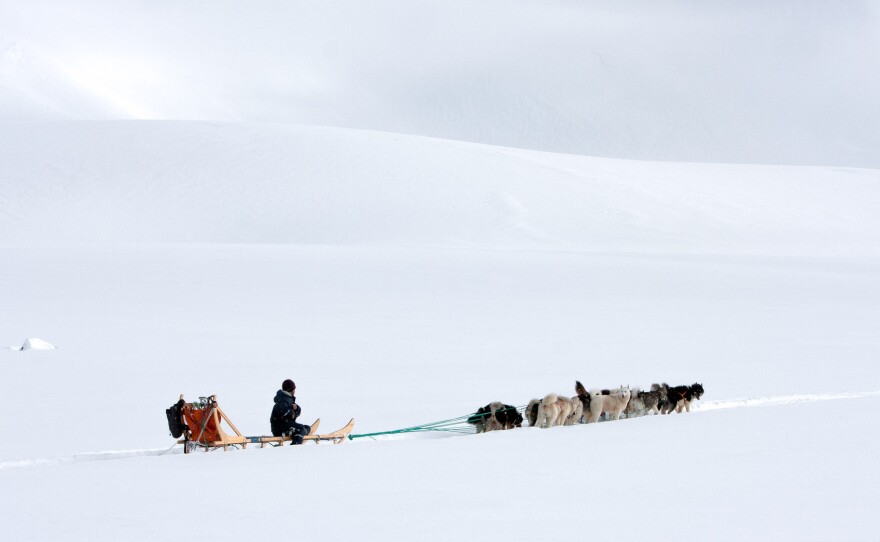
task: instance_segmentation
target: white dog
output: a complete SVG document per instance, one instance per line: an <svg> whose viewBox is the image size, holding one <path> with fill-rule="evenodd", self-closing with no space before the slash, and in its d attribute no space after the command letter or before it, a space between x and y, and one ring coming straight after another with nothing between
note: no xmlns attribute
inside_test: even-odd
<svg viewBox="0 0 880 542"><path fill-rule="evenodd" d="M579 422L584 413L583 404L577 395L570 399L572 410L571 414L565 419L564 425L568 426L573 425Z"/></svg>
<svg viewBox="0 0 880 542"><path fill-rule="evenodd" d="M621 387L614 390L605 390L591 391L591 397L590 412L587 422L592 423L598 421L600 416L604 413L612 420L618 420L620 415L625 409L631 397L631 390L627 387Z"/></svg>
<svg viewBox="0 0 880 542"><path fill-rule="evenodd" d="M538 408L537 423L537 427L542 428L555 426L564 424L566 420L572 412L572 404L570 400L564 397L559 397L557 394L551 393L544 397Z"/></svg>

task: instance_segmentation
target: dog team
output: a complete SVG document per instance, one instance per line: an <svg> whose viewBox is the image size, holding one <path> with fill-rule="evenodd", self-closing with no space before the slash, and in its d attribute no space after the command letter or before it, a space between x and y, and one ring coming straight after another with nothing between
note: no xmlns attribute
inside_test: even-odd
<svg viewBox="0 0 880 542"><path fill-rule="evenodd" d="M658 414L689 412L693 402L700 399L705 391L699 382L688 386L677 386L671 387L666 384L652 384L650 391L643 391L638 388L621 387L616 389L587 390L578 380L575 386L576 395L570 398L553 393L547 395L542 399L532 399L521 414L515 406L494 402L480 408L468 418L467 422L475 426L477 433L521 427L525 420L532 427L547 428L560 425L565 426L581 423L594 423L601 420L617 420L622 416L628 418L643 416L651 412Z"/></svg>

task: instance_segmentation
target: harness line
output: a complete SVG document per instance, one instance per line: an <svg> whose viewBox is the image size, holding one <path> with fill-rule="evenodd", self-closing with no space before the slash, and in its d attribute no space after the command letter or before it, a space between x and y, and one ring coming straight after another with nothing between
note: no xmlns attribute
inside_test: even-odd
<svg viewBox="0 0 880 542"><path fill-rule="evenodd" d="M348 436L349 440L367 437L372 438L376 436L398 434L424 432L445 432L463 434L475 433L475 427L467 421L488 417L491 413L486 413L478 414L474 413L450 419L427 423L419 425L398 429L362 434L352 434ZM527 405L516 406L515 411L523 413Z"/></svg>

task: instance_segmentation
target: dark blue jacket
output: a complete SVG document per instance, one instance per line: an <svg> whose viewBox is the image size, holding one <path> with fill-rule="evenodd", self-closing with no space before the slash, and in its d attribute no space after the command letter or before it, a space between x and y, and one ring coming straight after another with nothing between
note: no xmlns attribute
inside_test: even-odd
<svg viewBox="0 0 880 542"><path fill-rule="evenodd" d="M280 435L285 431L296 425L296 419L300 414L301 410L300 406L295 403L295 398L282 390L278 390L274 399L275 403L273 407L270 419L272 433L276 436Z"/></svg>

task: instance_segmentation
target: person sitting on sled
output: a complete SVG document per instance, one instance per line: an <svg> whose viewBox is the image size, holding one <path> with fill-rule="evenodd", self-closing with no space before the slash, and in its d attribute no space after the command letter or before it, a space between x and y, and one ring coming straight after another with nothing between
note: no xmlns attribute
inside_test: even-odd
<svg viewBox="0 0 880 542"><path fill-rule="evenodd" d="M296 404L294 393L296 388L294 382L287 378L282 384L282 388L278 390L274 399L275 404L272 410L270 419L272 434L277 437L282 436L292 436L291 445L303 444L303 436L308 435L311 429L310 426L297 423L296 420L301 412L300 406Z"/></svg>

